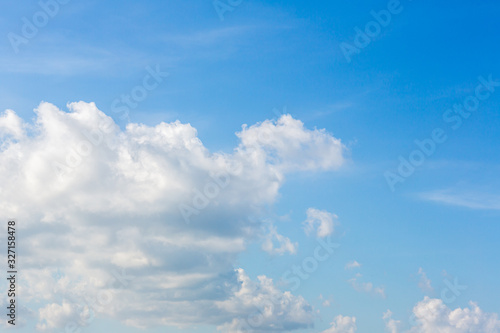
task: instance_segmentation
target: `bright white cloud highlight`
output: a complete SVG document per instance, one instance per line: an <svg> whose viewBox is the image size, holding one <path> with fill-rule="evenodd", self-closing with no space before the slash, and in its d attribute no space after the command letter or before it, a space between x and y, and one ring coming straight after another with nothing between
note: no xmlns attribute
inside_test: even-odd
<svg viewBox="0 0 500 333"><path fill-rule="evenodd" d="M60 305L55 303L50 304L39 310L39 315L40 323L35 327L40 331L46 331L50 332L57 328L64 327L69 323L75 323L75 327L81 326L83 327L88 325L88 323L92 321L94 315L89 307L84 305L69 303L65 301Z"/></svg>
<svg viewBox="0 0 500 333"><path fill-rule="evenodd" d="M390 333L395 333L401 332L410 333L500 333L500 321L497 314L483 312L476 303L470 301L469 307L452 309L445 304L442 299L434 299L426 297L413 308L413 313L416 325L408 330L399 330L400 322L392 319L392 314L389 310L385 313L383 318L386 323L386 327Z"/></svg>
<svg viewBox="0 0 500 333"><path fill-rule="evenodd" d="M338 218L336 215L324 210L320 210L313 208L309 208L306 213L308 218L304 222L304 229L307 235L309 235L312 233L316 233L316 236L322 238L326 237L330 235L334 232L334 228L335 222Z"/></svg>
<svg viewBox="0 0 500 333"><path fill-rule="evenodd" d="M345 161L344 153L346 149L340 140L336 139L324 130L310 130L306 129L301 121L294 119L289 115L283 115L275 122L267 120L263 122L249 127L244 124L242 132L237 134L242 143L240 147L253 155L256 160L265 160L282 170L313 170L320 169L325 170L338 169Z"/></svg>
<svg viewBox="0 0 500 333"><path fill-rule="evenodd" d="M293 254L297 253L298 244L297 242L293 243L289 238L282 235L277 232L277 228L273 225L269 225L269 230L266 236L262 245L263 250L270 254L275 254L282 255L286 253Z"/></svg>
<svg viewBox="0 0 500 333"><path fill-rule="evenodd" d="M442 300L426 297L414 307L413 312L419 325L410 330L411 333L431 333L435 332L452 333L500 333L500 322L497 314L491 314L485 313L480 309L476 303L471 302L469 308L457 308L453 310L448 307Z"/></svg>
<svg viewBox="0 0 500 333"><path fill-rule="evenodd" d="M482 210L500 210L500 195L493 193L486 193L481 191L466 189L447 189L443 190L438 190L419 194L421 199L447 205Z"/></svg>
<svg viewBox="0 0 500 333"><path fill-rule="evenodd" d="M234 320L219 327L220 332L235 333L246 329L252 332L262 332L270 330L275 331L285 331L293 329L313 327L311 324L314 317L311 306L301 297L294 296L289 292L281 292L274 285L272 280L264 276L258 276L258 282L252 282L242 269L238 269L238 279L241 283L241 288L228 300L217 303L218 308L232 315Z"/></svg>

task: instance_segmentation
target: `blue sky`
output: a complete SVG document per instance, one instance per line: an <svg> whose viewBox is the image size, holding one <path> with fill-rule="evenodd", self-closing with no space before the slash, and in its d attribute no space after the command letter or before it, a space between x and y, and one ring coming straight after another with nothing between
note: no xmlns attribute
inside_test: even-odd
<svg viewBox="0 0 500 333"><path fill-rule="evenodd" d="M253 282L263 275L272 279L276 288L284 292L292 287L282 280L283 273L312 255L322 237L304 233L304 224L312 207L337 221L331 236L341 246L292 292L310 305L314 327L289 326L298 332L352 332L352 318L359 332L430 332L434 327L424 319L411 323L411 313L429 297L450 310L471 308L470 301L476 302L487 318L500 311L495 295L499 294L498 244L500 205L498 173L500 169L499 141L500 69L498 58L500 5L496 1L439 3L403 0L397 4L392 1L240 1L220 1L232 9L219 14L212 1L92 1L59 3L57 11L24 43L13 45L11 32L23 38L23 17L31 22L42 9L37 1L29 1L23 6L2 1L0 52L0 111L13 110L27 125L43 118L33 112L43 100L68 113L68 102L92 102L124 131L130 122L153 127L162 122L190 124L209 153L232 154L243 138L253 140L252 131L242 132L242 126L277 122L285 113L302 122L305 130L321 143L287 156L287 141L274 152L283 159L278 192L255 207L245 206L234 217L259 220L264 234L247 236L244 249L223 258L227 265L243 269ZM153 332L216 332L226 319L210 317L161 322L161 311L146 330ZM340 45L355 45L356 28L363 30L375 20L372 14L396 5L398 9L370 39L370 43L346 59ZM100 313L84 331L105 332L112 328L125 332L140 332L120 311ZM145 97L128 105L128 118L116 110L126 105L121 96L133 93L155 69L163 74ZM30 332L40 320L39 309L51 303L60 304L64 300L33 296L26 304L33 310L23 331ZM295 251L264 251L261 245L273 227L295 247ZM272 180L271 174L265 177L237 183L240 192L259 199L263 192L253 192L253 184ZM448 303L441 297L453 279L468 287ZM423 157L408 177L398 173L402 158L408 162L412 157ZM428 155L415 142L431 141L436 130L447 138L435 143ZM330 138L340 139L344 147L338 160L330 160L333 144ZM218 219L233 212L210 210L199 219ZM381 318L390 308L397 331L391 331L389 320ZM43 208L26 214L35 226ZM466 103L465 117L448 109ZM328 163L327 167L305 167L308 155L315 164ZM25 206L12 198L19 219ZM203 177L193 172L193 183L203 184ZM28 235L42 227L31 226L22 231ZM2 135L2 145L12 145L10 137ZM79 211L88 218L99 210ZM87 186L75 186L72 192L87 191ZM33 153L42 148L36 145L23 151ZM455 327L449 332L473 332L478 327L463 331ZM499 332L500 324L494 323L489 332ZM48 324L40 330L61 330ZM226 234L224 224L213 229ZM345 268L355 260L361 267ZM0 129L15 136L6 124ZM391 185L388 176L401 179ZM333 321L341 315L346 324ZM44 187L22 187L34 191Z"/></svg>

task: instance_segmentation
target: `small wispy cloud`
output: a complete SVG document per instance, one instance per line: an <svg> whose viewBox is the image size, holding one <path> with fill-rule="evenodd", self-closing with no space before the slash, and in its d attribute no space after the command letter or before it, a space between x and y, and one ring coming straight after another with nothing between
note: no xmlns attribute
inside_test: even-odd
<svg viewBox="0 0 500 333"><path fill-rule="evenodd" d="M150 62L159 62L170 65L175 63L177 59L171 56L153 57L147 56L143 51L121 46L94 46L84 42L77 43L57 34L54 34L44 38L40 38L34 50L28 50L17 56L11 52L6 52L0 48L0 73L14 73L69 76L82 74L103 76L107 75L112 77L122 75L125 68L129 71L143 68L144 59L150 59ZM66 50L62 53L60 49Z"/></svg>
<svg viewBox="0 0 500 333"><path fill-rule="evenodd" d="M318 297L320 301L322 301L321 303L323 307L330 307L332 305L333 299L332 297L326 298L325 299L321 293L319 297Z"/></svg>
<svg viewBox="0 0 500 333"><path fill-rule="evenodd" d="M298 242L293 243L289 238L279 234L276 227L270 224L269 228L268 233L265 237L264 241L262 245L262 249L269 254L273 254L282 255L286 253L293 254L297 254Z"/></svg>
<svg viewBox="0 0 500 333"><path fill-rule="evenodd" d="M362 292L370 294L375 295L381 296L382 298L386 298L385 292L385 288L381 286L375 287L372 282L366 282L358 281L362 278L362 274L359 273L349 280L348 281L351 286L358 292Z"/></svg>
<svg viewBox="0 0 500 333"><path fill-rule="evenodd" d="M350 262L345 265L345 269L348 270L354 269L356 268L360 268L361 266L361 264L360 263L356 261L351 261L353 262Z"/></svg>
<svg viewBox="0 0 500 333"><path fill-rule="evenodd" d="M437 203L468 208L470 209L487 210L500 210L500 195L470 190L455 190L447 189L445 190L439 190L421 193L419 195L420 199Z"/></svg>
<svg viewBox="0 0 500 333"><path fill-rule="evenodd" d="M206 46L216 44L222 42L227 42L227 40L235 38L252 31L257 28L253 26L235 26L231 27L227 27L193 32L188 34L168 35L163 37L163 41L170 42L184 46L197 46L204 45Z"/></svg>
<svg viewBox="0 0 500 333"><path fill-rule="evenodd" d="M426 274L422 268L419 268L418 274L420 277L420 279L418 285L421 290L426 294L432 293L434 290L431 284L431 280L428 278Z"/></svg>

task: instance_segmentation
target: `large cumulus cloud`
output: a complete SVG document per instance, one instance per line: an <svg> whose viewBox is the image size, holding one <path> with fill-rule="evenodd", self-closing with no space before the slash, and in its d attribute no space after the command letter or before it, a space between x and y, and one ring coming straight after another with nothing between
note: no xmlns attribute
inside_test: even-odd
<svg viewBox="0 0 500 333"><path fill-rule="evenodd" d="M313 317L311 307L300 297L278 290L266 276L256 282L250 281L242 269L235 269L236 258L250 242L269 237L263 234L259 217L263 208L274 202L287 172L302 170L333 170L344 164L345 148L340 141L324 130L308 130L301 122L286 114L277 120L246 126L237 134L242 142L230 153L214 153L205 148L193 127L178 121L150 126L130 123L123 131L92 103L69 103L67 113L48 103L39 104L34 122L25 122L9 109L0 118L0 209L3 220L14 217L18 219L23 273L20 285L24 303L37 304L34 309L39 319L38 330L49 331L68 325L86 325L96 316L106 316L134 326L212 324L228 330L237 320L243 320L271 296L286 303L270 308L258 328L263 331L277 328L290 329L310 326ZM277 238L278 230L268 227Z"/></svg>

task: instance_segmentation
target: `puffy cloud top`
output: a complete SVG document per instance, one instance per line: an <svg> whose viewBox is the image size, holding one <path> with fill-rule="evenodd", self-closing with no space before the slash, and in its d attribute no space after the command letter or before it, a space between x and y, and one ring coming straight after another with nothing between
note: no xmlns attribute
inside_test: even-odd
<svg viewBox="0 0 500 333"><path fill-rule="evenodd" d="M299 120L294 119L289 115L284 115L275 123L268 120L249 127L245 125L240 133L236 133L241 140L240 149L252 153L256 160L260 159L264 159L281 169L286 170L313 170L320 169L327 170L339 168L345 161L344 155L345 151L345 147L340 140L333 137L324 130L308 130L304 128L304 124Z"/></svg>
<svg viewBox="0 0 500 333"><path fill-rule="evenodd" d="M331 324L332 326L328 329L324 331L320 332L323 333L354 333L357 331L356 318L357 317L353 317L338 315Z"/></svg>
<svg viewBox="0 0 500 333"><path fill-rule="evenodd" d="M426 297L414 307L413 312L419 325L415 327L409 332L414 333L429 333L433 332L454 333L475 333L479 332L486 333L500 333L500 322L497 314L491 314L485 313L472 301L469 308L459 308L452 310L440 299L434 299Z"/></svg>

